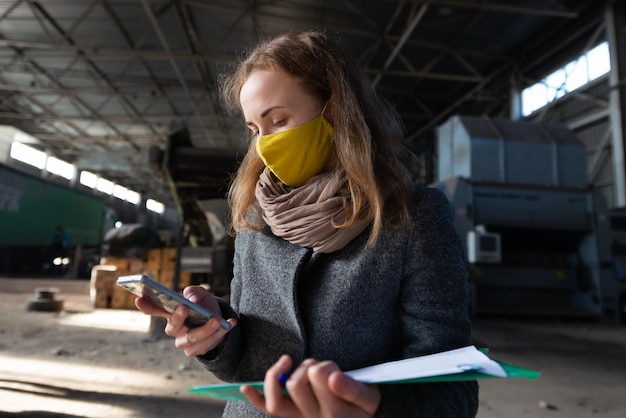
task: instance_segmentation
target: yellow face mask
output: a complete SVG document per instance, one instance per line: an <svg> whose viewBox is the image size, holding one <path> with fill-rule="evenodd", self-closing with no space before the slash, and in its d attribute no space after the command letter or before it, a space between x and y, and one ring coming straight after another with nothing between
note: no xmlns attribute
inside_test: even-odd
<svg viewBox="0 0 626 418"><path fill-rule="evenodd" d="M256 143L256 149L257 153L264 163L280 181L289 186L296 187L303 185L309 178L317 174L322 170L329 158L332 148L334 129L322 114L306 123L283 131L270 134L259 137Z"/></svg>

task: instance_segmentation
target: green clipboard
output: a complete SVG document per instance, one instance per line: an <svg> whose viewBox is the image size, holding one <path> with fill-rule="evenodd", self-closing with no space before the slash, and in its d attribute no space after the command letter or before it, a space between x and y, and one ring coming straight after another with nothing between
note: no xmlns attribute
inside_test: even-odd
<svg viewBox="0 0 626 418"><path fill-rule="evenodd" d="M263 394L263 381L258 381L254 382L245 382L229 384L219 384L193 387L185 391L203 396L229 401L247 401L247 398L240 392L239 388L244 385L255 387L259 393ZM467 371L465 372L417 378L415 379L399 380L380 382L377 384L399 384L416 383L439 382L469 381L482 379L501 378L501 377L474 371ZM506 378L525 378L533 380L539 377L540 373L537 371L517 366L512 364L496 361L506 373ZM486 352L488 350L482 349L480 351ZM283 393L288 396L286 391Z"/></svg>

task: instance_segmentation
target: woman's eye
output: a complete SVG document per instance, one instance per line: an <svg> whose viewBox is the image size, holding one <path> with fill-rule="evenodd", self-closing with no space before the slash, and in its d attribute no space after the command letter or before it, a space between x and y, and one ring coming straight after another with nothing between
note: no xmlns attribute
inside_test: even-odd
<svg viewBox="0 0 626 418"><path fill-rule="evenodd" d="M279 127L284 125L285 124L285 120L281 119L282 120L277 120L272 122L272 126Z"/></svg>

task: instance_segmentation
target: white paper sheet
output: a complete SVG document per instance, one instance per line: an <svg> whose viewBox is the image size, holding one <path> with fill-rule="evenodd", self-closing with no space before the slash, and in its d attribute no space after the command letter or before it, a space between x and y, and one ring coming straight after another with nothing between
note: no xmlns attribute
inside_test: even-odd
<svg viewBox="0 0 626 418"><path fill-rule="evenodd" d="M460 373L466 371L475 371L500 377L507 377L506 372L498 363L492 360L474 346L468 346L462 348L425 356L384 363L373 366L346 372L346 374L364 383L375 383L413 379L417 378Z"/></svg>

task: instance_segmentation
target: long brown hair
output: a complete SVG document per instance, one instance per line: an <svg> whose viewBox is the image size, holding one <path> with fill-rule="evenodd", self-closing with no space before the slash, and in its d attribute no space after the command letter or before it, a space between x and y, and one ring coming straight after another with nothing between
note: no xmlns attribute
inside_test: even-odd
<svg viewBox="0 0 626 418"><path fill-rule="evenodd" d="M407 151L402 142L403 134L402 125L396 111L377 95L369 79L345 53L322 33L315 31L290 32L259 44L238 66L235 72L222 80L221 92L227 108L241 112L238 93L252 71L259 69L281 69L295 78L315 97L322 102L332 101L332 119L335 132L333 154L340 168L345 171L350 192L350 201L345 202L346 208L352 215L345 223L336 227L349 227L356 219L370 219L373 225L368 244L368 248L375 243L383 225L399 226L408 219L407 203L412 191L410 176L400 160ZM260 214L255 204L255 186L265 165L255 152L254 143L252 139L248 151L241 164L230 189L228 197L232 218L232 226L235 232L246 228L261 229ZM250 211L256 215L257 222L251 222Z"/></svg>

